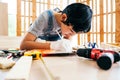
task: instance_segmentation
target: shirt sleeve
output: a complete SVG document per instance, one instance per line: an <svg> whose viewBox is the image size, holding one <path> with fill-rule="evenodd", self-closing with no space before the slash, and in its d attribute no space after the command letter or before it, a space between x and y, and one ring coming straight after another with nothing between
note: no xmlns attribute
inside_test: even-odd
<svg viewBox="0 0 120 80"><path fill-rule="evenodd" d="M37 37L41 34L43 33L43 29L48 25L45 23L49 22L47 20L47 16L46 12L41 13L43 14L39 14L41 15L37 18L36 19L32 24L29 29L28 32L32 33L33 34Z"/></svg>

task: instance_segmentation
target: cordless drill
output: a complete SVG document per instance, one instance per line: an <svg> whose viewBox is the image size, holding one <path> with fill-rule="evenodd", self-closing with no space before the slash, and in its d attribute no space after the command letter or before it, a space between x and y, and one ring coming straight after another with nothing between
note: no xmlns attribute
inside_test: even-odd
<svg viewBox="0 0 120 80"><path fill-rule="evenodd" d="M77 50L77 54L78 56L87 58L92 59L97 61L97 65L101 68L105 70L107 70L111 68L112 64L120 60L120 53L110 50L105 50L93 48L86 48L84 49L79 49Z"/></svg>

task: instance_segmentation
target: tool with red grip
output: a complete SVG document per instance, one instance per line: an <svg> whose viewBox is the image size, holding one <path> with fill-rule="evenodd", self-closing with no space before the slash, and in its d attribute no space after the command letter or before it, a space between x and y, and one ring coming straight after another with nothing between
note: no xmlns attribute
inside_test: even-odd
<svg viewBox="0 0 120 80"><path fill-rule="evenodd" d="M77 50L77 54L78 56L87 58L92 59L97 61L97 65L101 68L105 70L107 70L111 68L112 64L118 62L116 61L120 61L120 53L118 52L116 52L111 50L107 50L92 48L86 48L84 49L82 48Z"/></svg>

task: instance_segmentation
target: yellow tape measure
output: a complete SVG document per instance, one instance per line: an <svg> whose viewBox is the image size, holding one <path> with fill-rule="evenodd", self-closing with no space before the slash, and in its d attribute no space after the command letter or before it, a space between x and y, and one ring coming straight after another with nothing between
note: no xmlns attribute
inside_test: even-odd
<svg viewBox="0 0 120 80"><path fill-rule="evenodd" d="M24 54L24 56L32 56L33 58L33 59L37 60L42 58L41 52L37 50L32 50L30 51L26 51Z"/></svg>
<svg viewBox="0 0 120 80"><path fill-rule="evenodd" d="M47 67L47 66L42 58L42 54L40 50L29 50L31 51L26 51L24 54L24 56L32 56L34 60L41 60L43 64L51 78L51 80L55 80L54 76L53 75L49 70Z"/></svg>

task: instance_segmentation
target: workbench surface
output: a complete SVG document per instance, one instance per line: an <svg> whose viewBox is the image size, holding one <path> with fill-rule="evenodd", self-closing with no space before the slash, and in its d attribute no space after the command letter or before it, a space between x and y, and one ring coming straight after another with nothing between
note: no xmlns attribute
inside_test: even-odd
<svg viewBox="0 0 120 80"><path fill-rule="evenodd" d="M86 58L79 57L76 55L70 55L68 56L55 56L43 57L43 59L45 62L45 63L49 70L53 75L56 79L57 80L120 80L120 61L116 63L115 62L109 70L104 70L100 69L96 63L97 62ZM29 80L48 80L47 77L46 73L44 69L44 66L41 60L34 60L33 59L32 64L29 76ZM9 37L5 36L5 37L0 36L0 48L10 48L10 47L14 48L18 47L20 43L21 37ZM1 70L0 68L0 80L4 80L5 77L9 71L10 70ZM103 45L102 48L103 48L107 46ZM120 51L120 48L119 49Z"/></svg>
<svg viewBox="0 0 120 80"><path fill-rule="evenodd" d="M98 67L96 63L97 62L89 59L88 59L80 57L76 56L78 55L73 55L71 56L65 56L43 57L43 58L45 62L45 63L50 71L56 79L57 80L89 80L87 79L92 80L120 80L120 75L119 77L120 71L120 62L116 63L113 64L111 68L112 69L107 70L103 70ZM43 71L44 66L42 62L43 61L37 60L33 60L31 69L29 77L29 80L47 80L46 73L45 75L44 69ZM6 73L10 71L8 70L0 70L0 78L1 78L0 80L4 80L5 76L8 74Z"/></svg>

